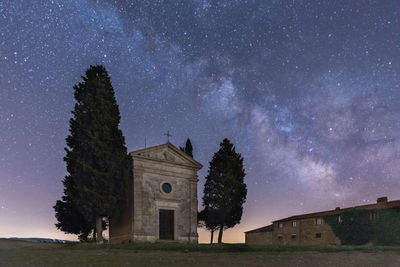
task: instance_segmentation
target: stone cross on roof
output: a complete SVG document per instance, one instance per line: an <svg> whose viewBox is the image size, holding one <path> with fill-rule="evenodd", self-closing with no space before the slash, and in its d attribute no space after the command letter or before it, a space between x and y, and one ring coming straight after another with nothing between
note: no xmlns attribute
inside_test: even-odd
<svg viewBox="0 0 400 267"><path fill-rule="evenodd" d="M173 136L169 133L169 131L166 132L168 133L163 134L167 136L168 140L167 142L169 143L169 138Z"/></svg>

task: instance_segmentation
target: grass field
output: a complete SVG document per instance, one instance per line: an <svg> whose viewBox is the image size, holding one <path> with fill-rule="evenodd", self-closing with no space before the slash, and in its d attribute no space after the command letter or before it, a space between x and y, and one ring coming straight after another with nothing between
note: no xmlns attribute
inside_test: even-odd
<svg viewBox="0 0 400 267"><path fill-rule="evenodd" d="M0 239L0 266L208 266L324 266L400 266L400 247L375 247L319 246L310 247L306 246L257 246L235 245L196 245L167 243L145 244L108 245L84 244L57 244L35 243Z"/></svg>

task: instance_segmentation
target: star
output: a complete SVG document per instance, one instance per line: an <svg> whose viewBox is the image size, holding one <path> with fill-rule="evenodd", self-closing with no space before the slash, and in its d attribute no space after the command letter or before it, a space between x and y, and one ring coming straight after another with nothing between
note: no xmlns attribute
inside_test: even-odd
<svg viewBox="0 0 400 267"><path fill-rule="evenodd" d="M193 141L195 158L205 166L199 173L198 193L199 211L209 161L224 137L230 138L244 158L248 195L241 223L242 230L248 225L264 225L267 221L298 212L295 207L301 205L302 211L309 212L359 204L381 196L400 199L398 178L400 126L399 63L399 21L395 13L398 3L374 1L362 2L350 1L345 4L309 1L286 3L282 1L180 1L143 3L139 1L43 1L39 3L5 0L0 3L0 146L0 185L2 201L1 211L11 226L0 228L0 236L19 235L15 229L30 227L20 223L27 221L48 231L50 237L66 237L54 228L54 203L63 193L62 181L66 173L64 158L71 113L75 103L72 86L79 83L89 65L103 64L109 72L121 114L121 127L129 151L143 148L145 137L148 146L165 143L163 134L168 128L173 134L170 141L180 147L188 137ZM245 240L242 231L235 228L225 234L237 243ZM209 233L200 230L200 241L207 241Z"/></svg>

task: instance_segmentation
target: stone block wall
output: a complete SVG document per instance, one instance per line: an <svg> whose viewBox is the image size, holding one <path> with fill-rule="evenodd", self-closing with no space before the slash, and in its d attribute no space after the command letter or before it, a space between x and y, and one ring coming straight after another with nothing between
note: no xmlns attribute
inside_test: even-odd
<svg viewBox="0 0 400 267"><path fill-rule="evenodd" d="M154 242L159 241L159 209L174 210L174 241L198 243L197 226L197 208L198 204L197 195L197 181L198 183L197 171L201 168L200 164L190 159L188 160L179 155L180 151L168 143L164 145L139 151L140 153L133 152L134 168L133 173L133 188L131 205L125 211L125 216L117 221L113 222L110 228L110 242L117 243L126 241L141 242ZM162 190L162 183L169 183L172 188L171 192L167 193Z"/></svg>
<svg viewBox="0 0 400 267"><path fill-rule="evenodd" d="M245 233L245 243L251 245L271 245L272 243L272 232L271 231L267 231L263 232Z"/></svg>
<svg viewBox="0 0 400 267"><path fill-rule="evenodd" d="M336 237L331 228L324 220L323 218L308 218L306 219L296 220L296 227L293 226L293 221L275 222L273 225L273 235L272 239L274 244L303 245L333 244L340 244L340 240ZM317 224L317 220L321 222L321 224ZM282 227L279 227L279 224L282 224Z"/></svg>

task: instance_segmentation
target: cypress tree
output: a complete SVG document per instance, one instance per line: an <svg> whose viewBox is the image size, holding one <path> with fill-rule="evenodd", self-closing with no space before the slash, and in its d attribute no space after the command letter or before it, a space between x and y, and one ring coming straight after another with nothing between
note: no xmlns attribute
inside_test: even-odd
<svg viewBox="0 0 400 267"><path fill-rule="evenodd" d="M224 229L231 228L240 222L243 211L243 205L246 199L247 193L247 187L244 182L245 172L243 168L243 159L239 153L236 153L235 148L228 139L224 139L220 145L220 149L214 155L211 161L204 189L203 206L205 207L207 219L210 223L210 226L218 225L219 230L218 243L222 243L222 237Z"/></svg>
<svg viewBox="0 0 400 267"><path fill-rule="evenodd" d="M186 140L185 147L180 147L180 150L184 152L189 155L189 156L193 158L193 148L190 140L189 138Z"/></svg>
<svg viewBox="0 0 400 267"><path fill-rule="evenodd" d="M72 203L68 206L72 211L76 209L76 214L80 214L89 225L95 225L97 242L102 242L103 218L110 219L119 215L126 198L132 170L132 159L127 153L125 142L122 132L119 128L120 118L119 110L109 76L106 70L102 65L90 67L82 77L83 81L74 86L74 95L76 102L70 122L70 135L66 138L67 144L65 161L69 175L64 180L65 191L63 199L69 199L65 203ZM62 217L57 217L59 224L63 224Z"/></svg>
<svg viewBox="0 0 400 267"><path fill-rule="evenodd" d="M198 215L198 223L200 227L204 227L210 231L211 233L210 240L210 244L214 244L213 243L214 232L218 229L219 223L217 220L217 215L212 213L216 212L210 209L206 208L199 212Z"/></svg>
<svg viewBox="0 0 400 267"><path fill-rule="evenodd" d="M185 151L189 156L193 158L193 149L190 139L188 138L185 145Z"/></svg>
<svg viewBox="0 0 400 267"><path fill-rule="evenodd" d="M55 209L55 215L58 222L55 224L58 229L66 233L74 234L78 235L80 241L87 241L90 233L94 228L94 224L86 220L84 216L82 215L74 204L72 200L72 191L74 187L73 183L71 176L66 176L63 182L64 186L64 195L61 200L57 200L56 204L53 208Z"/></svg>

